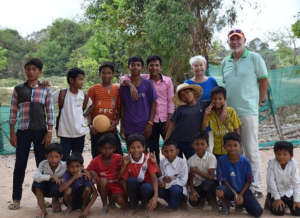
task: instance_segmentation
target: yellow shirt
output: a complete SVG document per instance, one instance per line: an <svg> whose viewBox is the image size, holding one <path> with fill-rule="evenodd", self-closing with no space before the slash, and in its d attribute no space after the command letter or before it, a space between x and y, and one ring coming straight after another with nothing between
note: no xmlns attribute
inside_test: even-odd
<svg viewBox="0 0 300 218"><path fill-rule="evenodd" d="M240 127L241 123L235 110L231 107L227 107L227 116L226 120L222 123L219 119L218 116L215 111L213 111L208 115L207 122L211 129L213 133L214 139L214 144L213 153L217 155L223 155L227 153L223 146L223 138L226 133L232 132L236 129Z"/></svg>

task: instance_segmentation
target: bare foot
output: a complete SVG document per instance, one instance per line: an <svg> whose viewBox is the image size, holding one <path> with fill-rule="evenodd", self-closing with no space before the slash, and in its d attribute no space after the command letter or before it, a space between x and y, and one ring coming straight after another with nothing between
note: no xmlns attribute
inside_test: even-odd
<svg viewBox="0 0 300 218"><path fill-rule="evenodd" d="M67 207L63 212L64 215L67 215L71 213L72 212L72 208L71 207Z"/></svg>
<svg viewBox="0 0 300 218"><path fill-rule="evenodd" d="M104 205L100 211L100 215L101 213L102 215L108 213L109 209L109 206L108 205Z"/></svg>

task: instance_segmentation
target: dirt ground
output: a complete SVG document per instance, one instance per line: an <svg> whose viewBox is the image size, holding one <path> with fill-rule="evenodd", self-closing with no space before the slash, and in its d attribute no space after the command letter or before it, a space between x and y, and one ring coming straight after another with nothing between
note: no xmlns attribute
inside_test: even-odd
<svg viewBox="0 0 300 218"><path fill-rule="evenodd" d="M25 180L23 186L23 195L21 205L21 209L16 211L11 211L6 208L11 199L12 189L12 179L15 155L5 156L0 156L0 174L2 177L0 185L0 218L33 218L38 214L39 210L37 206L35 198L31 190L32 178L35 167L34 157L31 152L28 163ZM170 212L163 209L159 209L151 213L147 216L144 211L139 211L134 215L127 212L123 212L118 209L111 209L107 215L100 215L99 212L101 207L101 201L99 197L90 212L89 217L117 218L124 217L133 218L146 217L164 218L168 217L177 218L186 217L195 218L200 216L203 217L219 217L218 212L216 211L212 211L209 206L201 209L188 208L184 210L179 210L174 212ZM260 152L262 161L262 178L266 178L267 161L274 157L272 150L263 150ZM79 213L77 210L68 215L64 216L63 214L53 214L49 208L49 217L57 218L62 217L66 218L71 217L78 217ZM295 159L298 160L298 167L300 167L300 148L295 148L294 155ZM250 217L245 213L247 212L239 213L232 211L230 216L237 217ZM91 156L89 152L84 152L85 166L89 163ZM262 217L273 217L269 211L265 211ZM265 179L263 179L263 187L265 191L266 187ZM264 202L264 199L260 199L261 206ZM266 191L264 193L266 196Z"/></svg>

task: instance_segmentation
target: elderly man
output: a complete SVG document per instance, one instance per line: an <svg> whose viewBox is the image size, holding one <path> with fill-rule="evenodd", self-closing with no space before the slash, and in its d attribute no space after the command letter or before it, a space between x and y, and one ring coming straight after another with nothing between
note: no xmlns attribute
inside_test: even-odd
<svg viewBox="0 0 300 218"><path fill-rule="evenodd" d="M230 56L225 57L222 63L222 69L223 79L228 95L227 103L236 110L242 123L241 130L241 137L245 156L250 160L255 182L252 183L251 189L256 197L259 198L263 196L262 192L261 169L261 162L258 147L258 120L259 106L265 101L266 93L269 83L267 76L268 75L266 65L264 61L260 55L245 48L246 39L244 33L239 29L234 29L229 32L228 37L228 43L232 52Z"/></svg>

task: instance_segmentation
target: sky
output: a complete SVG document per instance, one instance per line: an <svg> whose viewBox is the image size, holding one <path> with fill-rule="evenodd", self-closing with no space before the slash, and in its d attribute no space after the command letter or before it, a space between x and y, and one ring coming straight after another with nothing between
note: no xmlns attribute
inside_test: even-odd
<svg viewBox="0 0 300 218"><path fill-rule="evenodd" d="M84 12L82 8L83 0L5 0L1 0L0 15L0 28L9 28L16 29L22 36L26 36L34 31L38 31L50 25L55 19L59 18L80 19L83 15ZM300 0L256 0L260 10L255 10L246 3L244 9L238 12L238 22L235 27L241 28L244 32L248 41L258 37L264 40L268 40L268 33L272 31L277 31L281 29L288 28L296 21L295 15L300 11ZM225 42L227 33L229 31L229 27L223 29L220 33L216 33L215 38L219 39Z"/></svg>

